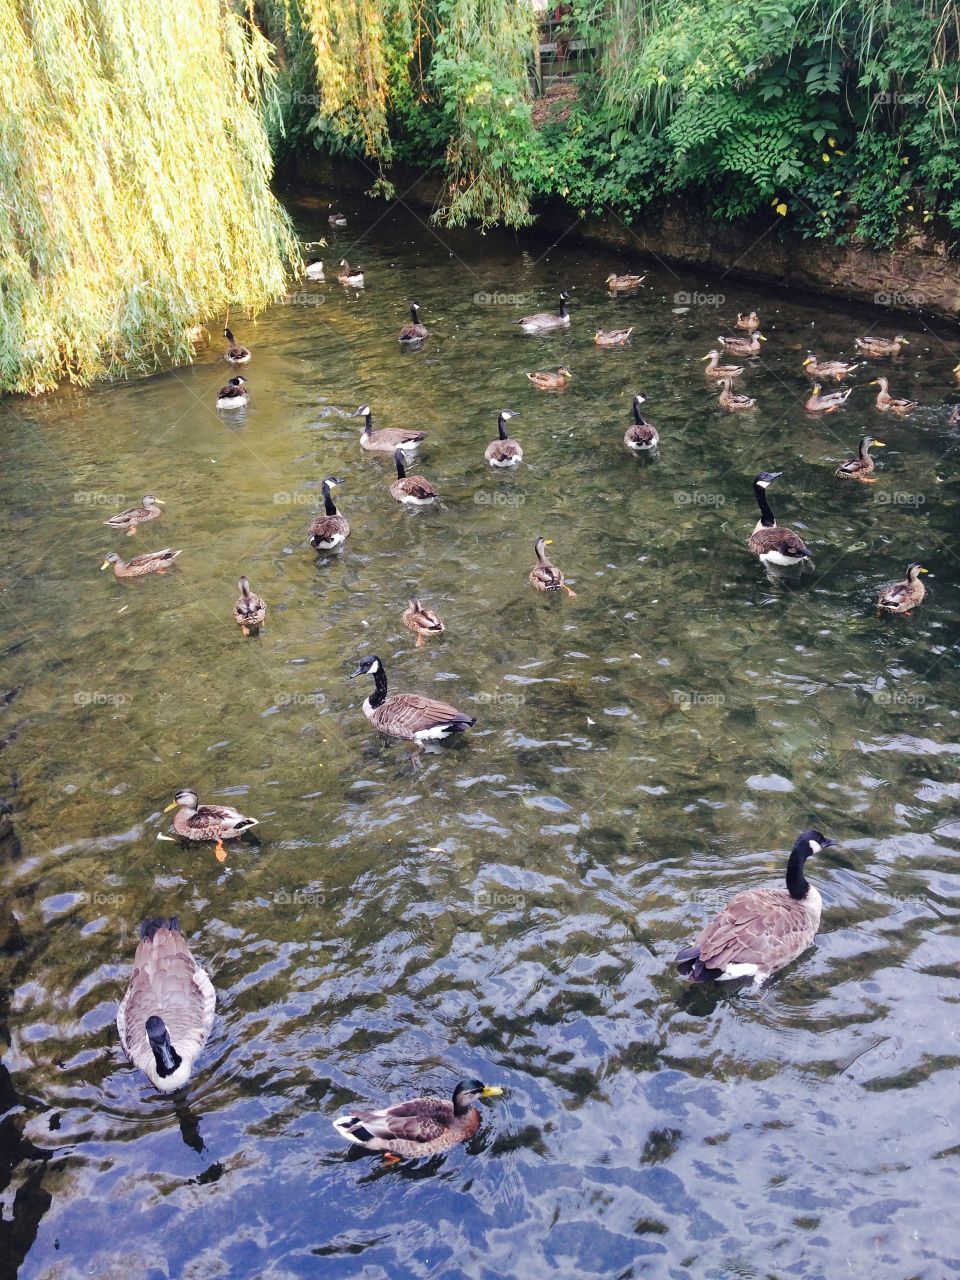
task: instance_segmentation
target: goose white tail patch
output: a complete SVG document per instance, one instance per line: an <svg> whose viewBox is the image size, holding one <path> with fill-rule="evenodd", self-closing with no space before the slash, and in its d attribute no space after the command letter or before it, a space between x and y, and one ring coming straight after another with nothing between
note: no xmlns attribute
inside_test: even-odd
<svg viewBox="0 0 960 1280"><path fill-rule="evenodd" d="M783 567L799 565L806 557L795 557L786 555L776 550L772 550L761 555L760 559L767 563Z"/></svg>
<svg viewBox="0 0 960 1280"><path fill-rule="evenodd" d="M743 962L741 963L730 963L726 965L718 981L733 980L746 977L752 977L756 981L760 981L764 977L757 963Z"/></svg>
<svg viewBox="0 0 960 1280"><path fill-rule="evenodd" d="M442 740L451 735L452 731L449 724L442 724L424 730L418 731L413 735L415 740L419 741L438 740Z"/></svg>

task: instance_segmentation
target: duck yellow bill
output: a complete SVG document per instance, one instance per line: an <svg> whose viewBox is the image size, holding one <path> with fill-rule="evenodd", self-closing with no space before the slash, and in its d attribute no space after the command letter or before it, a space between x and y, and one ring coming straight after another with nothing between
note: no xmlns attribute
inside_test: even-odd
<svg viewBox="0 0 960 1280"><path fill-rule="evenodd" d="M485 1086L482 1092L481 1096L486 1098L503 1096L503 1088L498 1086Z"/></svg>
<svg viewBox="0 0 960 1280"><path fill-rule="evenodd" d="M887 447L885 443L878 440L873 440L873 447L883 448Z"/></svg>
<svg viewBox="0 0 960 1280"><path fill-rule="evenodd" d="M110 562L109 560L105 560L100 567L100 571L106 570L109 566Z"/></svg>
<svg viewBox="0 0 960 1280"><path fill-rule="evenodd" d="M544 545L547 546L549 545L553 545L554 541L555 540L549 539L548 539L544 541Z"/></svg>
<svg viewBox="0 0 960 1280"><path fill-rule="evenodd" d="M177 801L175 800L165 807L163 810L164 813L172 811L178 807Z"/></svg>

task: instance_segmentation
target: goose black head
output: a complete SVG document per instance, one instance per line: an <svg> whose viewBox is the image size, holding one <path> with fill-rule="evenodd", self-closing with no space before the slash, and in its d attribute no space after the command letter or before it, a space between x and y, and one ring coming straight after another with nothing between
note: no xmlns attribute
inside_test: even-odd
<svg viewBox="0 0 960 1280"><path fill-rule="evenodd" d="M755 478L754 484L766 489L769 485L783 474L782 472L769 472L765 471L758 474Z"/></svg>
<svg viewBox="0 0 960 1280"><path fill-rule="evenodd" d="M827 837L817 830L811 829L800 834L794 846L793 853L801 856L804 860L808 857L819 852L823 849L834 846L839 842Z"/></svg>
<svg viewBox="0 0 960 1280"><path fill-rule="evenodd" d="M380 659L377 655L370 655L361 661L357 669L350 678L353 679L366 674L375 675L382 670L382 663Z"/></svg>
<svg viewBox="0 0 960 1280"><path fill-rule="evenodd" d="M146 1020L145 1027L149 1044L156 1063L158 1074L163 1078L171 1075L180 1067L182 1060L173 1047L168 1031L162 1018L157 1015L153 1015Z"/></svg>
<svg viewBox="0 0 960 1280"><path fill-rule="evenodd" d="M246 379L242 376L238 375L233 377L229 380L229 385L235 387L243 387L246 383Z"/></svg>

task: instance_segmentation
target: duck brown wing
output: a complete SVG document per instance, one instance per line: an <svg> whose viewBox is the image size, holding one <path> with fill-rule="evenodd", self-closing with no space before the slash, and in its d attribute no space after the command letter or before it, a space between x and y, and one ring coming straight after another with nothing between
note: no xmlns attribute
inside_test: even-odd
<svg viewBox="0 0 960 1280"><path fill-rule="evenodd" d="M449 1129L454 1115L451 1101L436 1098L422 1098L382 1110L360 1111L353 1113L353 1117L373 1138L387 1142L405 1141L423 1143L429 1143L441 1138Z"/></svg>
<svg viewBox="0 0 960 1280"><path fill-rule="evenodd" d="M753 963L768 971L783 963L808 941L810 918L801 906L784 889L756 889L737 895L704 930L697 942L701 961L707 968L721 970L729 963Z"/></svg>

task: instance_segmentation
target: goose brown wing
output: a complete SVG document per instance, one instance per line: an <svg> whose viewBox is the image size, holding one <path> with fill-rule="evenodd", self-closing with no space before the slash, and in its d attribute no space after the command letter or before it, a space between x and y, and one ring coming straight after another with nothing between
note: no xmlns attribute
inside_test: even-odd
<svg viewBox="0 0 960 1280"><path fill-rule="evenodd" d="M704 930L697 942L702 963L709 969L722 969L729 963L754 963L767 972L790 958L809 941L811 920L800 903L791 898L784 889L759 889L747 891L736 896Z"/></svg>
<svg viewBox="0 0 960 1280"><path fill-rule="evenodd" d="M404 443L421 442L426 438L426 432L409 431L399 428L382 428L373 432L373 437L377 444L386 447L394 448L401 447Z"/></svg>
<svg viewBox="0 0 960 1280"><path fill-rule="evenodd" d="M507 461L516 457L520 451L517 442L509 439L504 441L498 439L486 447L485 458L489 461Z"/></svg>
<svg viewBox="0 0 960 1280"><path fill-rule="evenodd" d="M762 528L755 531L749 539L749 548L755 554L763 554L777 549L787 555L801 558L809 552L801 538L789 528L775 526L771 528Z"/></svg>
<svg viewBox="0 0 960 1280"><path fill-rule="evenodd" d="M216 997L212 982L193 957L186 941L178 931L162 927L139 943L135 956L133 974L117 1018L121 1040L129 1057L140 1066L140 1059L152 1066L153 1060L145 1025L148 1018L157 1014L165 1022L174 1047L182 1057L196 1058L213 1025Z"/></svg>
<svg viewBox="0 0 960 1280"><path fill-rule="evenodd" d="M330 516L323 514L313 520L308 529L308 540L312 542L323 542L332 540L336 535L341 534L345 537L349 534L349 525L345 517L338 515Z"/></svg>
<svg viewBox="0 0 960 1280"><path fill-rule="evenodd" d="M429 481L421 476L408 476L394 483L399 491L415 498L422 500L437 497L437 492Z"/></svg>
<svg viewBox="0 0 960 1280"><path fill-rule="evenodd" d="M394 735L409 735L452 722L475 724L475 719L442 701L411 693L401 693L389 697L377 712L376 723L388 725Z"/></svg>

